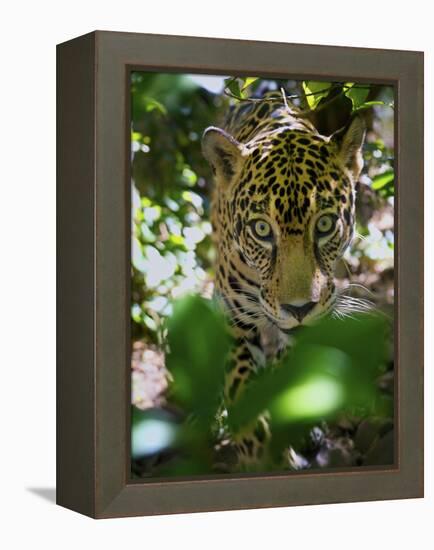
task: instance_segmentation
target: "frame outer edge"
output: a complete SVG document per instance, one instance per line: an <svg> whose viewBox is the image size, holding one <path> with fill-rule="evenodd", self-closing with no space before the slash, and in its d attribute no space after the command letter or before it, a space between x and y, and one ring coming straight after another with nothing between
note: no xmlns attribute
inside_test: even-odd
<svg viewBox="0 0 434 550"><path fill-rule="evenodd" d="M399 185L398 238L399 302L399 331L396 336L399 340L398 368L399 386L398 400L399 406L400 467L407 492L416 497L424 497L424 390L423 381L424 359L424 335L423 331L424 317L424 251L423 247L424 211L424 166L424 54L420 52L409 52L403 58L403 68L399 89L399 140L398 149Z"/></svg>
<svg viewBox="0 0 434 550"><path fill-rule="evenodd" d="M57 483L56 498L57 504L95 518L95 431L94 296L95 289L94 278L94 214L95 196L94 192L95 136L94 128L95 110L94 100L95 34L91 33L57 46L57 380L56 384L57 394L56 409L57 415L56 442L57 462Z"/></svg>

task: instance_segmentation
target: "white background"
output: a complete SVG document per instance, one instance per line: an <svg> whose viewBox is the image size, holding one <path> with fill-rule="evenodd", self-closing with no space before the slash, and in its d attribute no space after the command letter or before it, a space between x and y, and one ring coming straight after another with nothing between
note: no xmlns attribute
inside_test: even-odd
<svg viewBox="0 0 434 550"><path fill-rule="evenodd" d="M247 549L251 548L346 549L433 548L433 408L433 337L426 339L426 499L420 500L350 504L115 520L93 521L56 506L48 499L54 495L55 473L55 44L96 29L295 42L419 50L425 50L426 74L426 296L428 333L433 325L433 243L433 168L433 27L429 1L336 1L245 0L159 1L29 1L4 2L1 12L0 149L0 224L1 360L0 364L1 448L0 540L6 541L4 548L117 548L201 548Z"/></svg>

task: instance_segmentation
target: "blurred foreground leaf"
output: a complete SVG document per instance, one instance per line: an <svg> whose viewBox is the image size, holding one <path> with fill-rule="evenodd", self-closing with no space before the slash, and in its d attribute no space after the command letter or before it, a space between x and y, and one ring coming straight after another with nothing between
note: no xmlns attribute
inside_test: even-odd
<svg viewBox="0 0 434 550"><path fill-rule="evenodd" d="M175 303L173 314L168 324L168 339L170 351L167 358L167 366L173 377L172 391L176 402L188 413L194 413L197 422L201 425L209 425L217 410L220 402L224 381L225 366L230 347L231 341L224 318L212 309L211 302L196 296L188 296Z"/></svg>
<svg viewBox="0 0 434 550"><path fill-rule="evenodd" d="M251 422L266 409L270 411L273 424L285 424L315 420L320 421L348 407L362 407L368 411L374 407L376 398L375 379L386 356L385 341L386 328L384 320L380 317L367 316L344 320L327 319L316 325L300 331L295 346L276 367L261 371L237 402L228 411L229 423L233 429L237 430Z"/></svg>

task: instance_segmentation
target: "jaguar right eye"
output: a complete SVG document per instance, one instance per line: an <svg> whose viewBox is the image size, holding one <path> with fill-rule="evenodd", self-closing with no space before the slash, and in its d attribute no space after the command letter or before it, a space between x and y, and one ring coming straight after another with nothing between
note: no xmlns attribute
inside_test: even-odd
<svg viewBox="0 0 434 550"><path fill-rule="evenodd" d="M318 219L316 223L316 230L317 234L321 237L325 236L329 234L334 230L336 223L336 219L333 215L325 214Z"/></svg>
<svg viewBox="0 0 434 550"><path fill-rule="evenodd" d="M249 224L255 237L261 240L268 241L273 238L273 232L271 227L269 223L264 220L255 220Z"/></svg>

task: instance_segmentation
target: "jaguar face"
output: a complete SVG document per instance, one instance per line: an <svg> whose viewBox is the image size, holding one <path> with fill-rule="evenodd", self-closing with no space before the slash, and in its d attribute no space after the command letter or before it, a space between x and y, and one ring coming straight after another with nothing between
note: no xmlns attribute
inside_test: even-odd
<svg viewBox="0 0 434 550"><path fill-rule="evenodd" d="M349 127L330 137L325 137L297 130L285 128L260 142L241 144L221 129L209 128L204 137L204 151L214 170L224 223L225 237L237 252L241 262L246 265L256 284L255 297L264 316L283 331L288 331L301 324L308 324L328 312L333 306L335 298L334 274L337 260L342 257L352 238L354 229L354 186L362 167L361 148L364 137L364 126L361 119L355 118Z"/></svg>

